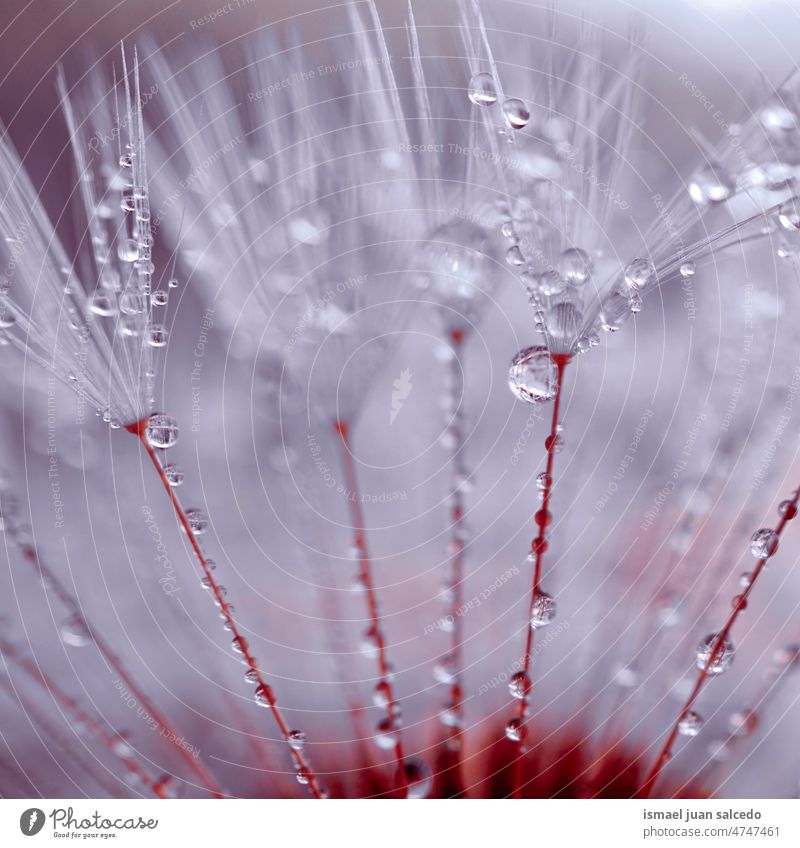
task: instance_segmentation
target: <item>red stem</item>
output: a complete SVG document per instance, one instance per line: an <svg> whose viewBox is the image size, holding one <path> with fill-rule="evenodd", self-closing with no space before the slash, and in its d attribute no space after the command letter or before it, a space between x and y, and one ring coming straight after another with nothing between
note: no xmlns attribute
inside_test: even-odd
<svg viewBox="0 0 800 848"><path fill-rule="evenodd" d="M168 721L141 689L121 661L104 641L97 630L87 620L78 603L56 577L54 573L42 562L34 548L25 544L20 544L21 551L41 577L45 578L63 604L69 608L72 614L80 619L90 632L93 641L102 655L124 681L132 695L136 697L170 743L174 746L207 788L217 798L223 797L222 791L205 767L180 743L181 737L171 726Z"/></svg>
<svg viewBox="0 0 800 848"><path fill-rule="evenodd" d="M657 758L634 797L644 799L650 797L655 784L667 763L671 759L673 748L679 732L680 723L692 709L709 677L709 669L717 659L737 619L745 607L753 588L770 557L762 557L758 562L752 573L750 583L738 596L735 604L722 630L718 635L715 644L698 676L694 686L674 724ZM800 492L800 487L790 501L791 507L781 516L774 532L780 537L786 524L793 518L796 513Z"/></svg>
<svg viewBox="0 0 800 848"><path fill-rule="evenodd" d="M571 358L570 354L553 354L552 358L557 370L556 390L553 402L550 433L545 443L547 457L545 483L542 494L541 514L547 517L552 489L554 464L557 443L559 410L565 369ZM549 521L542 520L538 524L538 533L531 546L535 558L533 578L530 599L525 653L521 673L528 680L532 661L534 630L530 625L540 585L544 554L547 549L546 533ZM526 687L517 710L517 717L520 723L519 731L520 737L517 743L517 755L514 768L514 776L512 797L517 798L521 797L522 771L522 763L526 749L526 737L528 730L526 723L530 697L530 687Z"/></svg>
<svg viewBox="0 0 800 848"><path fill-rule="evenodd" d="M366 591L370 624L377 643L380 686L386 695L388 716L397 735L395 747L395 758L397 766L396 785L400 797L406 797L408 785L405 770L405 760L401 734L398 721L399 711L392 684L385 642L381 626L377 599L372 576L371 563L366 540L365 522L358 496L359 491L357 474L350 449L348 423L338 420L333 422L333 427L341 441L345 474L350 495L351 513L354 531L354 546L359 552L360 569L359 578Z"/></svg>
<svg viewBox="0 0 800 848"><path fill-rule="evenodd" d="M207 561L180 503L168 480L154 448L150 445L146 437L147 419L143 419L125 428L138 437L153 464L167 494L177 518L186 535L197 558L204 576L224 617L224 622L240 647L243 659L256 678L258 686L257 691L261 693L266 701L281 734L288 745L291 731L280 710L271 688L266 684L261 671L233 617L231 607L222 593L219 585L208 566ZM313 771L303 753L289 746L290 753L300 775L307 779L308 788L315 798L323 798L324 794Z"/></svg>
<svg viewBox="0 0 800 848"><path fill-rule="evenodd" d="M158 797L167 799L168 795L164 789L162 780L154 781L130 756L117 752L121 737L116 738L107 733L100 724L81 708L75 700L57 687L35 663L19 654L12 645L2 640L0 644L2 654L11 658L34 680L54 697L74 719L89 729L112 754L122 762L129 774L138 779Z"/></svg>
<svg viewBox="0 0 800 848"><path fill-rule="evenodd" d="M81 748L70 741L47 720L32 700L24 696L19 688L13 686L10 679L0 679L0 687L5 690L9 698L17 701L26 717L32 722L39 725L48 737L47 743L53 742L59 747L84 769L101 786L109 793L109 797L114 797L119 794L120 786L112 783L112 775L103 771L93 760L89 758Z"/></svg>

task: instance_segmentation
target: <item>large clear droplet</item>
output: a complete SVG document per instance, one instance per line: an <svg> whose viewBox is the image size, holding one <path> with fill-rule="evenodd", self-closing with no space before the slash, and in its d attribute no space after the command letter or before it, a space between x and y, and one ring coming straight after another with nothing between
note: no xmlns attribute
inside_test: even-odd
<svg viewBox="0 0 800 848"><path fill-rule="evenodd" d="M642 292L656 283L656 272L652 263L648 260L644 258L636 258L624 269L624 281L629 290L636 292Z"/></svg>
<svg viewBox="0 0 800 848"><path fill-rule="evenodd" d="M772 556L777 550L779 542L778 534L772 529L768 528L761 528L751 538L750 550L752 555L757 559L766 559Z"/></svg>
<svg viewBox="0 0 800 848"><path fill-rule="evenodd" d="M181 466L174 464L169 464L164 467L164 471L168 484L172 487L178 487L183 484L185 476Z"/></svg>
<svg viewBox="0 0 800 848"><path fill-rule="evenodd" d="M569 248L562 253L559 260L558 267L559 274L569 283L579 286L584 285L591 277L593 270L593 264L591 259L585 251L579 248Z"/></svg>
<svg viewBox="0 0 800 848"><path fill-rule="evenodd" d="M545 346L538 345L527 348L519 352L512 361L509 370L509 386L516 397L530 403L539 403L552 400L555 395L557 387L558 371L549 351Z"/></svg>
<svg viewBox="0 0 800 848"><path fill-rule="evenodd" d="M164 449L172 447L178 442L179 430L177 421L166 413L153 413L149 418L145 433L146 440L153 448Z"/></svg>
<svg viewBox="0 0 800 848"><path fill-rule="evenodd" d="M473 104L481 106L486 106L494 104L498 98L495 82L491 74L483 72L473 76L469 82L468 97Z"/></svg>
<svg viewBox="0 0 800 848"><path fill-rule="evenodd" d="M530 625L534 629L543 627L549 625L555 617L557 609L555 600L549 595L543 592L537 591L533 602Z"/></svg>
<svg viewBox="0 0 800 848"><path fill-rule="evenodd" d="M610 333L618 331L629 318L631 314L630 303L629 299L620 292L616 291L612 291L602 299L600 315L602 329Z"/></svg>
<svg viewBox="0 0 800 848"><path fill-rule="evenodd" d="M186 513L187 522L193 535L198 536L206 532L208 528L209 524L207 515L201 509L188 509Z"/></svg>
<svg viewBox="0 0 800 848"><path fill-rule="evenodd" d="M696 657L696 666L701 670L705 669L708 664L708 675L719 675L731 667L735 653L735 646L730 638L726 638L719 650L715 651L720 634L714 633L705 638L698 647ZM709 664L712 655L714 655L714 660Z"/></svg>
<svg viewBox="0 0 800 848"><path fill-rule="evenodd" d="M530 112L526 105L522 100L515 98L510 98L505 100L502 106L503 115L509 128L514 129L520 129L526 126L530 118Z"/></svg>

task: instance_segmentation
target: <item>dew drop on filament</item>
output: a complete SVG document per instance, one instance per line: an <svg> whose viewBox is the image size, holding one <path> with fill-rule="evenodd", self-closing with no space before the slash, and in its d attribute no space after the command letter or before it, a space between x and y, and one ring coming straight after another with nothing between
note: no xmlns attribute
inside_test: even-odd
<svg viewBox="0 0 800 848"><path fill-rule="evenodd" d="M390 750L395 748L399 738L399 734L392 719L387 717L381 720L378 724L373 738L377 747L384 750Z"/></svg>
<svg viewBox="0 0 800 848"><path fill-rule="evenodd" d="M512 361L509 370L509 386L516 397L530 403L538 403L552 400L556 394L558 373L557 367L548 349L544 346L537 345L524 349L517 354Z"/></svg>
<svg viewBox="0 0 800 848"><path fill-rule="evenodd" d="M533 603L530 622L530 626L535 629L547 626L552 622L555 617L557 609L555 600L548 594L537 590Z"/></svg>
<svg viewBox="0 0 800 848"><path fill-rule="evenodd" d="M153 413L149 418L145 432L145 436L148 443L151 447L158 449L164 449L172 447L178 442L179 430L177 421L166 413Z"/></svg>
<svg viewBox="0 0 800 848"><path fill-rule="evenodd" d="M521 129L526 126L530 118L530 112L525 104L522 100L515 98L510 98L505 100L502 106L503 115L509 128L514 129Z"/></svg>
<svg viewBox="0 0 800 848"><path fill-rule="evenodd" d="M92 643L92 636L84 619L78 615L71 617L61 625L60 630L61 639L67 645L73 647L84 647Z"/></svg>
<svg viewBox="0 0 800 848"><path fill-rule="evenodd" d="M698 647L696 655L696 664L698 669L703 670L707 668L708 675L718 675L729 669L733 662L735 653L734 643L727 637L721 647L717 650L717 645L720 633L707 636ZM709 662L713 656L713 661Z"/></svg>
<svg viewBox="0 0 800 848"><path fill-rule="evenodd" d="M473 104L481 106L488 106L494 104L497 100L497 89L492 75L488 73L482 72L473 76L469 82L468 97Z"/></svg>
<svg viewBox="0 0 800 848"><path fill-rule="evenodd" d="M697 736L702 728L703 724L703 720L696 712L690 711L680 720L678 727L679 733L684 736L691 737Z"/></svg>
<svg viewBox="0 0 800 848"><path fill-rule="evenodd" d="M754 558L759 559L766 559L774 555L778 547L779 542L779 538L776 532L769 528L762 528L755 533L751 539L750 551Z"/></svg>

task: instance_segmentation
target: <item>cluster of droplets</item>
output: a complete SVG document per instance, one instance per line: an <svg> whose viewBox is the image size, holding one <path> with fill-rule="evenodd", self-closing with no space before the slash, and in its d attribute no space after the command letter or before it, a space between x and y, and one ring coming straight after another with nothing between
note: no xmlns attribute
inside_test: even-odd
<svg viewBox="0 0 800 848"><path fill-rule="evenodd" d="M527 106L522 100L513 97L504 99L501 105L503 127L499 132L507 137L509 143L513 143L513 131L517 131L526 127L531 119L530 111ZM498 87L492 74L485 72L481 72L474 75L469 81L468 96L471 103L480 107L493 107L499 102Z"/></svg>
<svg viewBox="0 0 800 848"><path fill-rule="evenodd" d="M439 629L450 636L450 650L434 665L434 679L449 691L439 715L440 721L449 731L445 745L456 754L461 750L461 732L464 723L463 710L463 692L461 679L462 607L465 550L468 537L468 529L465 522L465 496L474 484L474 477L465 462L464 454L466 419L463 403L463 361L459 354L462 349L464 335L462 330L453 330L451 334L453 346L442 346L449 369L442 404L446 419L445 429L446 439L439 442L452 454L453 477L449 499L451 534L447 553L450 564L450 574L441 587L440 597L444 605L444 614L439 621Z"/></svg>
<svg viewBox="0 0 800 848"><path fill-rule="evenodd" d="M231 649L239 661L247 667L244 676L245 682L254 686L254 701L257 706L272 710L279 717L276 699L270 686L265 682L246 640L240 633L233 617L236 608L227 600L228 590L213 577L216 567L215 561L207 557L198 540L209 529L209 518L201 509L192 508L182 511L187 531L191 534L193 545L201 561L202 570L201 587L211 594L223 625L223 629L232 634ZM144 431L145 442L155 451L163 452L175 446L179 437L179 424L173 417L163 412L156 412L148 417ZM284 733L285 740L291 752L297 781L301 785L307 786L312 783L313 776L304 752L306 737L302 730L291 730ZM184 473L180 467L172 463L160 463L161 474L167 486L172 490L184 483ZM177 510L181 510L175 494L171 491L171 497Z"/></svg>

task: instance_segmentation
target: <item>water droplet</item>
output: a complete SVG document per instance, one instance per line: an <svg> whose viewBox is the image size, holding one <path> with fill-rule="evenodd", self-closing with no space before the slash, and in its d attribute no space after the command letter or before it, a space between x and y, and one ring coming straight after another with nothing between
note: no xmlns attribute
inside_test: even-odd
<svg viewBox="0 0 800 848"><path fill-rule="evenodd" d="M487 72L475 74L469 82L468 95L471 102L476 105L485 106L494 104L497 100L497 89L493 77Z"/></svg>
<svg viewBox="0 0 800 848"><path fill-rule="evenodd" d="M158 307L166 306L168 302L168 292L160 289L152 293L151 298L151 302L153 306L160 306Z"/></svg>
<svg viewBox="0 0 800 848"><path fill-rule="evenodd" d="M102 292L95 292L92 296L90 302L90 308L93 313L102 317L108 317L115 314L116 308L111 298Z"/></svg>
<svg viewBox="0 0 800 848"><path fill-rule="evenodd" d="M178 279L173 277L169 279L168 283L168 287L174 289L178 287L179 283Z"/></svg>
<svg viewBox="0 0 800 848"><path fill-rule="evenodd" d="M778 220L781 226L784 230L793 231L800 229L800 199L796 198L791 198L783 203L779 208L778 213Z"/></svg>
<svg viewBox="0 0 800 848"><path fill-rule="evenodd" d="M457 679L457 665L455 657L449 654L440 659L434 666L433 674L436 681L443 684L452 684Z"/></svg>
<svg viewBox="0 0 800 848"><path fill-rule="evenodd" d="M692 737L697 736L702 728L703 724L703 720L695 711L689 711L680 721L678 726L679 732L682 736Z"/></svg>
<svg viewBox="0 0 800 848"><path fill-rule="evenodd" d="M160 348L165 346L168 339L168 333L165 327L159 324L154 324L149 327L148 334L148 343L151 347Z"/></svg>
<svg viewBox="0 0 800 848"><path fill-rule="evenodd" d="M748 588L752 582L752 572L743 572L740 576L739 583L740 587L744 589Z"/></svg>
<svg viewBox="0 0 800 848"><path fill-rule="evenodd" d="M537 403L552 400L556 392L558 371L547 348L543 346L532 346L521 351L513 358L509 370L509 386L516 397L530 403Z"/></svg>
<svg viewBox="0 0 800 848"><path fill-rule="evenodd" d="M794 500L783 500L778 507L778 514L788 521L794 519L797 514L797 507L793 501Z"/></svg>
<svg viewBox="0 0 800 848"><path fill-rule="evenodd" d="M259 685L255 691L254 698L257 705L264 708L270 708L270 703L273 699L272 691L268 685Z"/></svg>
<svg viewBox="0 0 800 848"><path fill-rule="evenodd" d="M462 717L460 709L456 704L449 703L439 712L439 720L442 725L451 728L460 728L462 724Z"/></svg>
<svg viewBox="0 0 800 848"><path fill-rule="evenodd" d="M552 484L552 477L546 472L541 472L536 479L536 484L539 491L544 492L545 489Z"/></svg>
<svg viewBox="0 0 800 848"><path fill-rule="evenodd" d="M245 681L252 684L258 684L258 672L254 669L250 668L245 672L244 677Z"/></svg>
<svg viewBox="0 0 800 848"><path fill-rule="evenodd" d="M520 671L515 673L511 678L508 685L510 695L514 698L520 700L526 697L531 687L530 680L524 672Z"/></svg>
<svg viewBox="0 0 800 848"><path fill-rule="evenodd" d="M520 719L518 718L513 718L506 724L505 733L506 738L514 742L518 742L521 741L524 735L524 728Z"/></svg>
<svg viewBox="0 0 800 848"><path fill-rule="evenodd" d="M774 555L777 550L779 542L779 538L777 534L773 529L767 528L763 528L755 532L751 538L750 553L757 559L766 559Z"/></svg>
<svg viewBox="0 0 800 848"><path fill-rule="evenodd" d="M698 647L696 655L696 667L702 671L708 664L708 675L718 675L729 669L734 659L735 648L731 639L727 637L719 649L715 651L720 634L714 633L705 638ZM708 663L713 654L713 662Z"/></svg>
<svg viewBox="0 0 800 848"><path fill-rule="evenodd" d="M92 636L84 619L78 615L74 615L62 624L60 628L60 633L62 641L67 645L74 647L84 647L92 643Z"/></svg>
<svg viewBox="0 0 800 848"><path fill-rule="evenodd" d="M137 241L133 239L125 239L120 241L117 247L118 258L124 262L135 262L139 257L139 245Z"/></svg>
<svg viewBox="0 0 800 848"><path fill-rule="evenodd" d="M389 704L391 700L391 687L387 680L383 680L376 685L373 691L373 704L378 707L382 708L386 708Z"/></svg>
<svg viewBox="0 0 800 848"><path fill-rule="evenodd" d="M530 626L535 629L549 625L554 620L557 609L555 600L549 595L543 592L537 591L534 599L531 616Z"/></svg>
<svg viewBox="0 0 800 848"><path fill-rule="evenodd" d="M558 270L561 277L565 279L568 283L578 286L584 285L590 278L593 272L593 264L591 259L585 251L579 248L568 248L561 255L558 265Z"/></svg>
<svg viewBox="0 0 800 848"><path fill-rule="evenodd" d="M688 184L689 195L694 202L701 205L719 203L728 200L734 192L735 184L721 166L715 163L708 163L697 172Z"/></svg>
<svg viewBox="0 0 800 848"><path fill-rule="evenodd" d="M168 483L172 487L177 487L183 484L185 475L180 465L174 464L169 464L164 467L164 473Z"/></svg>
<svg viewBox="0 0 800 848"><path fill-rule="evenodd" d="M513 267L519 267L525 264L525 259L518 245L512 245L508 250L506 254L506 263Z"/></svg>
<svg viewBox="0 0 800 848"><path fill-rule="evenodd" d="M685 279L691 278L695 275L696 271L696 267L695 263L691 261L687 261L680 265L679 271L680 275Z"/></svg>
<svg viewBox="0 0 800 848"><path fill-rule="evenodd" d="M515 98L510 98L505 100L502 106L502 110L507 124L511 129L520 129L526 126L530 118L530 112L526 105L522 100Z"/></svg>
<svg viewBox="0 0 800 848"><path fill-rule="evenodd" d="M362 653L368 656L372 656L377 655L379 648L379 635L377 629L371 626L370 628L366 630L362 637L360 645Z"/></svg>
<svg viewBox="0 0 800 848"><path fill-rule="evenodd" d="M394 749L399 739L399 732L392 718L386 717L378 723L374 736L374 741L377 747L386 750Z"/></svg>
<svg viewBox="0 0 800 848"><path fill-rule="evenodd" d="M177 421L166 413L153 413L149 418L145 433L146 440L152 448L163 449L172 447L178 442L179 430Z"/></svg>
<svg viewBox="0 0 800 848"><path fill-rule="evenodd" d="M769 131L774 132L789 132L797 129L797 117L794 112L784 106L778 105L774 105L763 109L759 116L759 119L763 127Z"/></svg>
<svg viewBox="0 0 800 848"><path fill-rule="evenodd" d="M405 761L404 769L407 786L407 797L410 799L418 799L427 798L430 794L433 785L433 781L431 771L425 762L418 758L412 758Z"/></svg>
<svg viewBox="0 0 800 848"><path fill-rule="evenodd" d="M624 270L624 282L629 289L634 292L640 292L645 290L651 286L656 282L656 271L654 265L649 260L642 258L638 258L629 263Z"/></svg>
<svg viewBox="0 0 800 848"><path fill-rule="evenodd" d="M248 649L248 645L246 641L243 637L237 636L232 640L231 645L233 651L238 654L245 655Z"/></svg>
<svg viewBox="0 0 800 848"><path fill-rule="evenodd" d="M119 163L120 167L130 169L128 168L132 168L133 162L133 154L130 152L122 154L119 158Z"/></svg>
<svg viewBox="0 0 800 848"><path fill-rule="evenodd" d="M291 730L288 735L287 741L291 749L299 752L304 749L306 741L306 734L300 730Z"/></svg>
<svg viewBox="0 0 800 848"><path fill-rule="evenodd" d="M198 536L206 532L209 524L207 516L201 509L187 509L186 514L187 523L193 535Z"/></svg>
<svg viewBox="0 0 800 848"><path fill-rule="evenodd" d="M600 314L601 326L604 331L611 333L618 331L631 315L630 304L628 297L617 291L612 291L603 298L601 305L601 310Z"/></svg>

